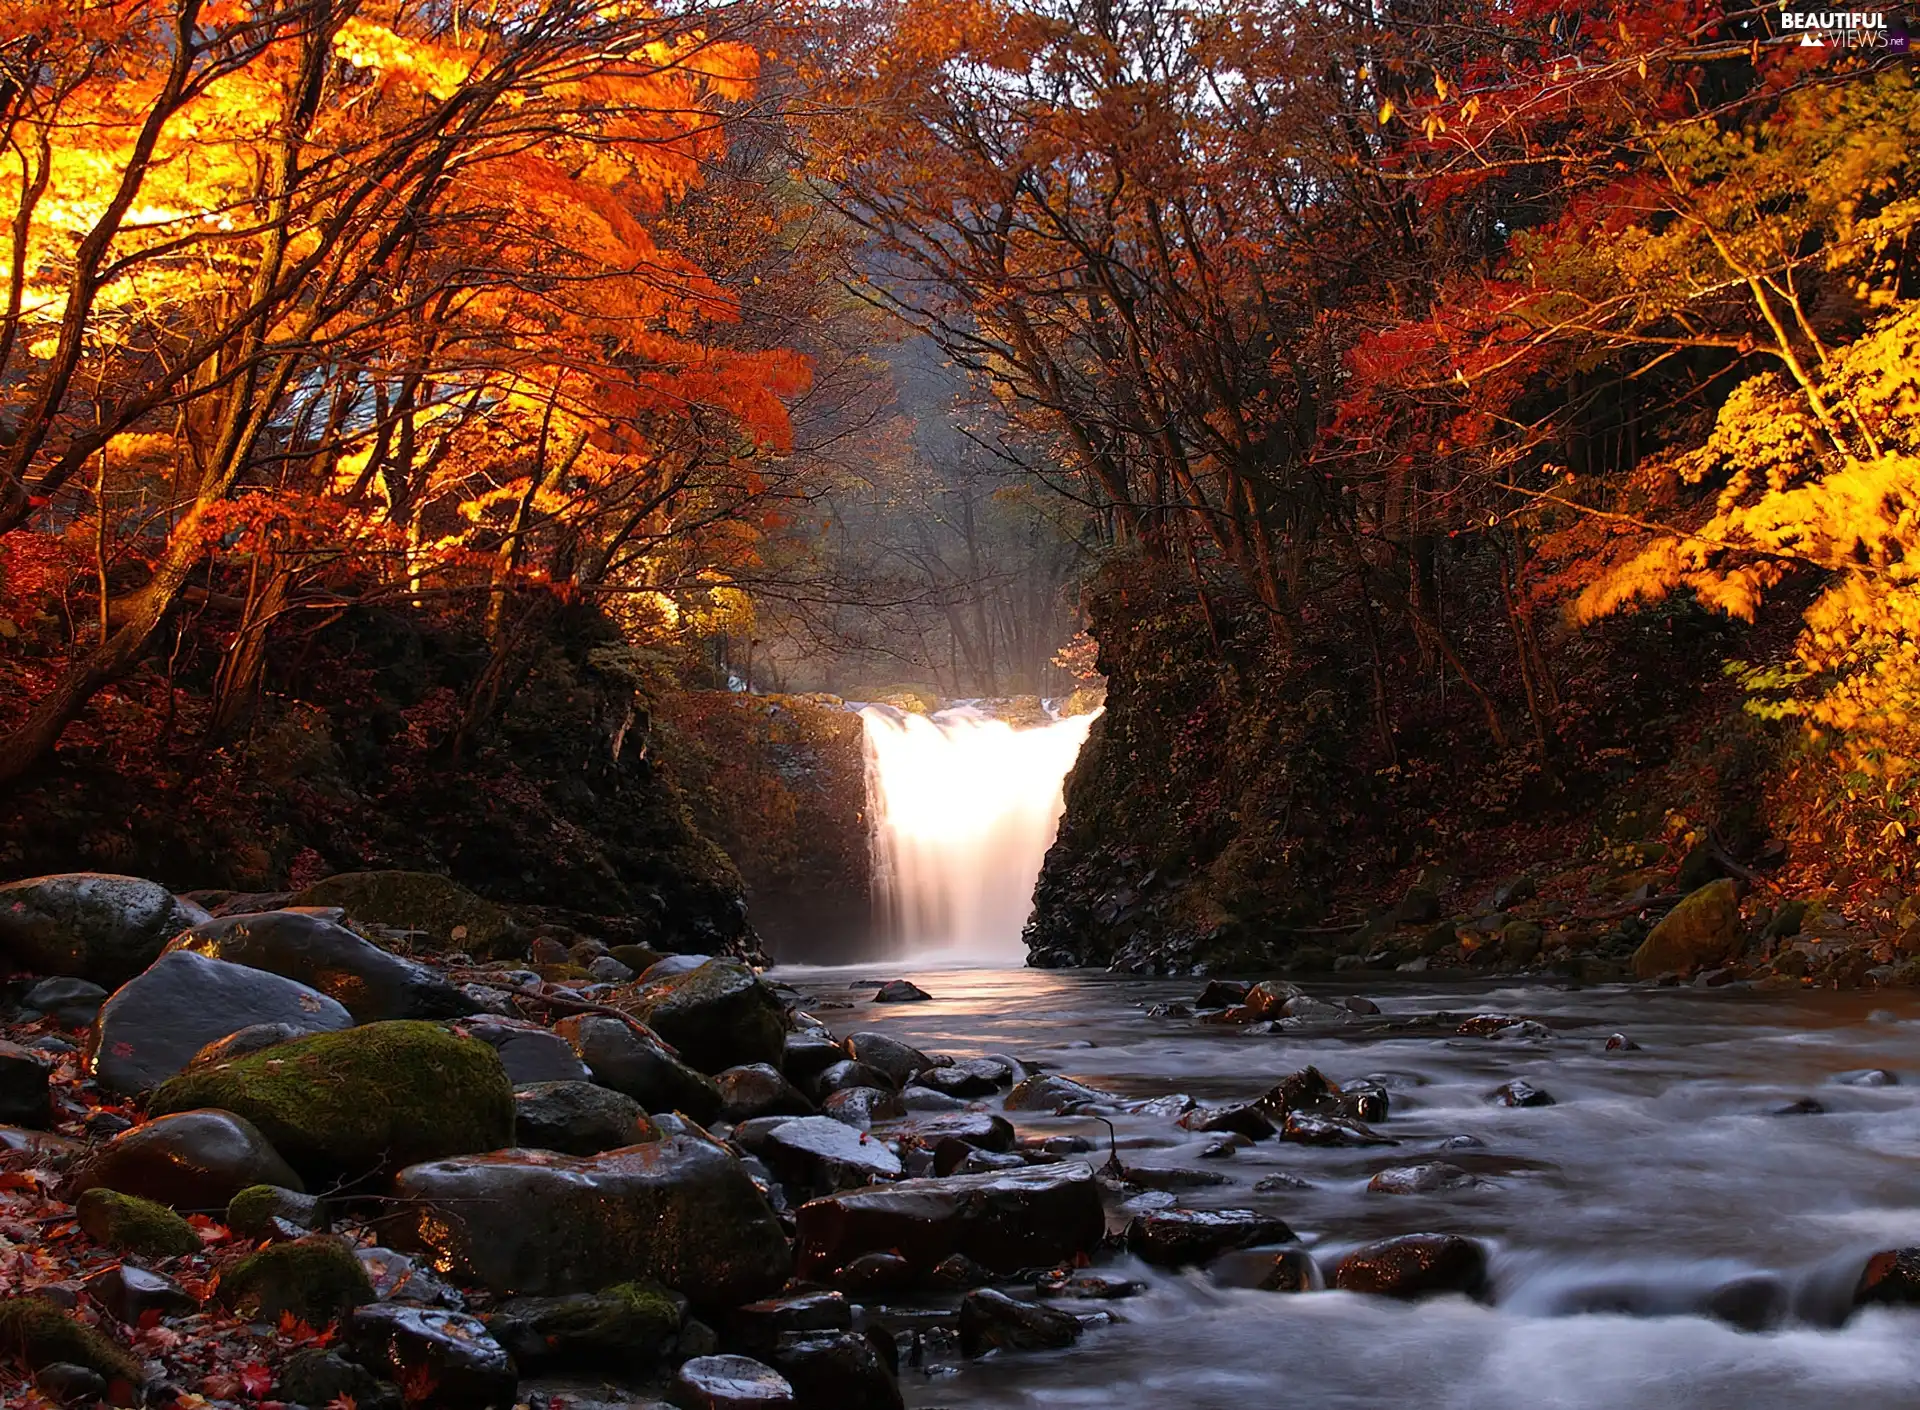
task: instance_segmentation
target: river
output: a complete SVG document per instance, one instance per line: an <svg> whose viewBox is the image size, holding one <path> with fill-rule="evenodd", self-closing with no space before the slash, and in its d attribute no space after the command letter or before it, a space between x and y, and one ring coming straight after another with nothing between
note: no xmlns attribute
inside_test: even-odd
<svg viewBox="0 0 1920 1410"><path fill-rule="evenodd" d="M1320 1261L1370 1239L1421 1231L1474 1235L1492 1249L1490 1298L1483 1305L1456 1296L1409 1305L1337 1292L1281 1294L1224 1286L1206 1273L1161 1273L1120 1254L1109 1265L1147 1283L1144 1295L1098 1306L1114 1316L1067 1350L994 1357L902 1376L913 1408L1236 1410L1249 1406L1374 1407L1750 1410L1823 1404L1920 1408L1920 1318L1911 1312L1865 1311L1840 1324L1855 1277L1872 1250L1920 1241L1920 998L1855 993L1790 995L1684 989L1369 985L1356 989L1391 1016L1495 1010L1535 1020L1549 1031L1531 1038L1262 1035L1147 1014L1150 1005L1192 997L1200 983L1020 969L913 971L932 1002L873 1006L855 982L906 970L779 970L840 1034L869 1028L956 1057L1002 1052L1135 1099L1182 1093L1209 1103L1248 1100L1308 1063L1340 1082L1373 1075L1391 1088L1392 1114L1377 1125L1398 1147L1330 1150L1265 1140L1224 1159L1199 1159L1210 1138L1187 1134L1164 1110L1113 1117L1127 1165L1214 1171L1228 1183L1179 1193L1185 1207L1252 1209L1284 1218ZM1421 1196L1368 1191L1375 1171L1443 1158L1473 1174L1474 1186ZM1760 1331L1743 1331L1700 1311L1716 1291L1740 1280ZM1512 1109L1488 1103L1492 1088L1518 1076L1553 1095L1555 1106ZM1016 1115L1022 1133L1075 1133L1107 1142L1097 1119ZM1256 1181L1284 1173L1312 1187L1256 1190ZM1845 1079L1872 1068L1895 1074L1891 1086ZM1822 1111L1776 1114L1810 1097ZM1639 1046L1608 1051L1614 1033Z"/></svg>

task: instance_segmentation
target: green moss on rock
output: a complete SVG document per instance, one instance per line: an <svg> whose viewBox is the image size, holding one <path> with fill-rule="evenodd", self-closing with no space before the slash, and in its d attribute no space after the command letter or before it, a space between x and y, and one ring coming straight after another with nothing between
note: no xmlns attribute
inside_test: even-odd
<svg viewBox="0 0 1920 1410"><path fill-rule="evenodd" d="M0 1299L0 1354L32 1371L57 1362L83 1366L112 1382L118 1380L137 1385L144 1379L139 1362L132 1355L95 1328L90 1327L48 1299L35 1296L18 1296Z"/></svg>
<svg viewBox="0 0 1920 1410"><path fill-rule="evenodd" d="M618 1006L640 1018L676 1048L689 1064L711 1075L732 1066L756 1063L779 1064L784 1050L785 1022L782 1004L772 988L746 965L734 960L717 959L649 985L617 1001Z"/></svg>
<svg viewBox="0 0 1920 1410"><path fill-rule="evenodd" d="M353 1308L376 1300L370 1278L346 1241L323 1234L268 1246L240 1260L220 1276L218 1299L233 1310L275 1321L287 1312L315 1327L336 1319Z"/></svg>
<svg viewBox="0 0 1920 1410"><path fill-rule="evenodd" d="M1637 977L1648 980L1664 973L1689 971L1721 963L1738 953L1742 946L1737 890L1732 880L1721 878L1687 895L1655 926L1633 956L1632 967Z"/></svg>
<svg viewBox="0 0 1920 1410"><path fill-rule="evenodd" d="M313 1188L337 1181L361 1182L417 1162L504 1148L513 1144L515 1108L512 1085L494 1048L426 1021L393 1021L300 1038L171 1079L155 1090L150 1107L155 1115L207 1106L233 1111L254 1123Z"/></svg>
<svg viewBox="0 0 1920 1410"><path fill-rule="evenodd" d="M187 1220L164 1205L97 1186L80 1195L76 1208L81 1229L98 1242L116 1250L151 1257L164 1257L199 1252L204 1245Z"/></svg>
<svg viewBox="0 0 1920 1410"><path fill-rule="evenodd" d="M443 876L428 872L391 870L346 873L326 878L298 893L291 904L342 907L352 920L421 932L435 945L503 959L525 953L509 912Z"/></svg>

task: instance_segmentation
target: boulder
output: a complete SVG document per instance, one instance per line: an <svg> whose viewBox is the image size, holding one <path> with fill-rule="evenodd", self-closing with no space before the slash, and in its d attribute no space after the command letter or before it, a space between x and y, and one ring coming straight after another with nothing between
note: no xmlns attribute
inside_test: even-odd
<svg viewBox="0 0 1920 1410"><path fill-rule="evenodd" d="M683 1062L664 1045L637 1032L632 1026L612 1016L587 1014L569 1017L556 1026L555 1031L570 1044L598 1083L633 1098L649 1113L680 1111L696 1122L711 1122L719 1116L724 1101L714 1080Z"/></svg>
<svg viewBox="0 0 1920 1410"><path fill-rule="evenodd" d="M757 1152L781 1182L804 1196L870 1185L902 1174L902 1164L888 1146L851 1126L827 1116L811 1116L784 1121L766 1135Z"/></svg>
<svg viewBox="0 0 1920 1410"><path fill-rule="evenodd" d="M811 1115L815 1110L815 1106L774 1067L768 1064L750 1064L726 1069L715 1078L722 1097L722 1115L732 1122L767 1115Z"/></svg>
<svg viewBox="0 0 1920 1410"><path fill-rule="evenodd" d="M852 1330L851 1306L839 1291L816 1291L761 1300L737 1308L728 1320L729 1340L754 1356L767 1357L786 1337L827 1335Z"/></svg>
<svg viewBox="0 0 1920 1410"><path fill-rule="evenodd" d="M70 1188L74 1195L99 1186L162 1203L181 1211L220 1214L240 1191L252 1186L267 1185L302 1191L300 1178L252 1123L229 1111L202 1108L165 1115L116 1135L75 1174Z"/></svg>
<svg viewBox="0 0 1920 1410"><path fill-rule="evenodd" d="M669 1392L671 1403L680 1410L770 1410L797 1405L791 1385L771 1367L737 1354L697 1357L682 1364Z"/></svg>
<svg viewBox="0 0 1920 1410"><path fill-rule="evenodd" d="M785 1075L797 1083L804 1083L826 1068L846 1059L846 1050L823 1031L788 1032L783 1041L783 1051L780 1066Z"/></svg>
<svg viewBox="0 0 1920 1410"><path fill-rule="evenodd" d="M772 1366L791 1385L798 1410L904 1410L904 1400L897 1380L870 1337L843 1330L839 1332L783 1338L767 1358Z"/></svg>
<svg viewBox="0 0 1920 1410"><path fill-rule="evenodd" d="M995 1289L981 1289L968 1293L962 1300L957 1321L962 1354L974 1358L994 1349L1011 1352L1062 1348L1071 1344L1080 1336L1081 1324L1072 1314L1043 1304L1018 1300Z"/></svg>
<svg viewBox="0 0 1920 1410"><path fill-rule="evenodd" d="M156 883L138 878L98 873L72 873L37 877L0 886L0 960L28 973L85 979L109 987L121 985L152 963L174 935L209 918L207 912Z"/></svg>
<svg viewBox="0 0 1920 1410"><path fill-rule="evenodd" d="M45 1055L9 1041L0 1040L0 1123L44 1129L52 1124L51 1063Z"/></svg>
<svg viewBox="0 0 1920 1410"><path fill-rule="evenodd" d="M588 1082L564 1081L526 1085L515 1090L515 1142L518 1146L584 1156L660 1138L638 1102L620 1092Z"/></svg>
<svg viewBox="0 0 1920 1410"><path fill-rule="evenodd" d="M237 1192L226 1206L224 1221L233 1233L247 1239L297 1238L326 1229L329 1220L326 1206L319 1197L281 1186L259 1183Z"/></svg>
<svg viewBox="0 0 1920 1410"><path fill-rule="evenodd" d="M898 1003L928 1001L933 997L911 981L903 980L893 980L879 985L873 997L873 1003Z"/></svg>
<svg viewBox="0 0 1920 1410"><path fill-rule="evenodd" d="M932 1066L932 1062L926 1053L890 1036L875 1032L858 1032L849 1036L845 1043L847 1054L855 1061L884 1074L889 1085L896 1089L904 1086L918 1073Z"/></svg>
<svg viewBox="0 0 1920 1410"><path fill-rule="evenodd" d="M716 958L685 972L670 975L613 998L613 1005L636 1016L676 1048L684 1060L703 1072L716 1073L732 1066L757 1063L777 1064L782 1060L786 1033L783 1006L774 989L742 962Z"/></svg>
<svg viewBox="0 0 1920 1410"><path fill-rule="evenodd" d="M291 978L336 1000L360 1023L399 1019L457 1018L475 1012L475 1003L433 969L382 950L344 926L314 915L291 911L270 911L229 916L204 922L172 940L169 950L183 950Z"/></svg>
<svg viewBox="0 0 1920 1410"><path fill-rule="evenodd" d="M433 1253L436 1265L463 1274L499 1294L545 1295L596 1290L617 1282L648 1278L684 1293L697 1304L735 1304L779 1290L791 1260L779 1223L745 1169L727 1149L697 1135L677 1135L586 1158L520 1150L424 1163L403 1170L394 1182L399 1204L392 1219L397 1240Z"/></svg>
<svg viewBox="0 0 1920 1410"><path fill-rule="evenodd" d="M308 1030L283 1022L250 1024L204 1046L190 1059L184 1070L191 1071L221 1063L230 1059L266 1049L304 1035Z"/></svg>
<svg viewBox="0 0 1920 1410"><path fill-rule="evenodd" d="M916 1080L921 1087L961 1099L991 1097L1000 1087L1011 1082L1012 1072L1008 1064L998 1059L981 1058L961 1060L921 1072Z"/></svg>
<svg viewBox="0 0 1920 1410"><path fill-rule="evenodd" d="M1448 1162L1437 1161L1382 1170L1372 1177L1367 1187L1370 1192L1392 1194L1425 1194L1472 1186L1476 1183L1473 1176L1465 1170Z"/></svg>
<svg viewBox="0 0 1920 1410"><path fill-rule="evenodd" d="M344 1341L355 1359L381 1376L407 1388L409 1403L441 1410L511 1410L516 1402L519 1375L511 1357L488 1333L483 1323L463 1313L393 1304L376 1304L357 1308L344 1322Z"/></svg>
<svg viewBox="0 0 1920 1410"><path fill-rule="evenodd" d="M116 1342L42 1295L0 1297L0 1354L32 1371L59 1364L82 1366L109 1382L122 1382L129 1390L145 1381L139 1361Z"/></svg>
<svg viewBox="0 0 1920 1410"><path fill-rule="evenodd" d="M809 1084L809 1088L816 1100L823 1101L834 1093L859 1088L866 1088L892 1093L896 1086L881 1070L851 1059L843 1059L828 1066L816 1073Z"/></svg>
<svg viewBox="0 0 1920 1410"><path fill-rule="evenodd" d="M463 1294L433 1273L419 1260L390 1248L372 1246L355 1248L355 1256L375 1290L376 1300L401 1302L416 1305L465 1310L466 1302Z"/></svg>
<svg viewBox="0 0 1920 1410"><path fill-rule="evenodd" d="M797 1210L799 1264L802 1276L824 1278L866 1253L893 1250L918 1270L927 1271L960 1252L998 1273L1071 1261L1097 1247L1105 1232L1105 1220L1093 1171L1083 1162L1063 1162L1016 1171L910 1180L822 1197Z"/></svg>
<svg viewBox="0 0 1920 1410"><path fill-rule="evenodd" d="M1852 1304L1856 1308L1874 1305L1909 1307L1920 1306L1920 1248L1906 1247L1877 1252L1869 1259L1856 1282Z"/></svg>
<svg viewBox="0 0 1920 1410"><path fill-rule="evenodd" d="M1204 1263L1224 1252L1267 1244L1294 1242L1295 1234L1283 1220L1243 1209L1215 1210L1164 1209L1136 1216L1126 1231L1128 1248L1146 1262L1167 1268Z"/></svg>
<svg viewBox="0 0 1920 1410"><path fill-rule="evenodd" d="M1397 1144L1396 1140L1376 1132L1362 1122L1338 1115L1318 1115L1301 1110L1288 1113L1281 1131L1282 1140L1308 1145L1353 1147Z"/></svg>
<svg viewBox="0 0 1920 1410"><path fill-rule="evenodd" d="M340 874L325 879L296 894L290 904L341 908L350 920L414 932L436 946L494 958L516 958L526 947L515 939L516 928L508 912L443 876L431 873L403 871L370 871Z"/></svg>
<svg viewBox="0 0 1920 1410"><path fill-rule="evenodd" d="M935 1150L950 1141L986 1151L1005 1152L1013 1148L1017 1134L1012 1124L1003 1117L986 1111L963 1111L910 1116L880 1123L874 1132L885 1139Z"/></svg>
<svg viewBox="0 0 1920 1410"><path fill-rule="evenodd" d="M100 985L85 980L68 977L53 977L40 981L31 987L22 998L23 1008L46 1016L64 1028L84 1028L91 1024L110 991Z"/></svg>
<svg viewBox="0 0 1920 1410"><path fill-rule="evenodd" d="M523 1371L550 1363L624 1370L645 1370L671 1354L679 1336L685 1311L684 1300L654 1284L622 1283L598 1292L514 1298L500 1305L487 1321L488 1332L504 1347Z"/></svg>
<svg viewBox="0 0 1920 1410"><path fill-rule="evenodd" d="M853 1087L831 1092L819 1107L822 1114L862 1131L870 1130L876 1121L887 1121L905 1116L908 1110L902 1094L869 1087Z"/></svg>
<svg viewBox="0 0 1920 1410"><path fill-rule="evenodd" d="M1494 1090L1489 1097L1489 1101L1501 1106L1517 1108L1533 1108L1556 1105L1555 1099L1543 1090L1535 1088L1523 1079L1512 1079Z"/></svg>
<svg viewBox="0 0 1920 1410"><path fill-rule="evenodd" d="M350 1403L358 1410L401 1410L403 1402L397 1388L336 1352L318 1347L309 1347L292 1353L280 1368L275 1385L275 1394L285 1402L313 1407Z"/></svg>
<svg viewBox="0 0 1920 1410"><path fill-rule="evenodd" d="M1374 1242L1348 1253L1337 1265L1332 1283L1339 1290L1408 1299L1447 1293L1481 1294L1487 1285L1487 1250L1475 1240L1455 1235L1417 1233Z"/></svg>
<svg viewBox="0 0 1920 1410"><path fill-rule="evenodd" d="M1082 1107L1119 1105L1124 1099L1115 1094L1090 1087L1068 1078L1047 1074L1029 1077L1014 1086L1005 1100L1005 1109L1009 1111L1037 1111L1062 1113Z"/></svg>
<svg viewBox="0 0 1920 1410"><path fill-rule="evenodd" d="M1718 879L1688 894L1655 926L1631 958L1635 976L1646 980L1668 972L1688 972L1721 964L1737 955L1743 947L1737 889L1731 879Z"/></svg>
<svg viewBox="0 0 1920 1410"><path fill-rule="evenodd" d="M165 1206L98 1186L78 1196L74 1207L78 1224L94 1241L115 1250L152 1259L199 1252L203 1246L198 1234L184 1218Z"/></svg>
<svg viewBox="0 0 1920 1410"><path fill-rule="evenodd" d="M234 1112L252 1122L310 1186L363 1181L419 1161L506 1147L513 1141L515 1110L513 1091L497 1054L486 1044L425 1021L394 1021L310 1036L171 1079L154 1092L149 1107L157 1115L206 1106Z"/></svg>
<svg viewBox="0 0 1920 1410"><path fill-rule="evenodd" d="M274 1323L287 1313L315 1327L325 1326L351 1309L375 1301L375 1290L349 1241L328 1235L314 1235L288 1242L274 1243L241 1259L222 1273L215 1294L222 1305L248 1316Z"/></svg>
<svg viewBox="0 0 1920 1410"><path fill-rule="evenodd" d="M592 1074L565 1038L537 1024L521 1020L484 1016L461 1024L461 1030L493 1047L499 1054L509 1078L517 1088L538 1083L587 1082Z"/></svg>
<svg viewBox="0 0 1920 1410"><path fill-rule="evenodd" d="M163 954L148 970L122 985L103 1005L91 1030L86 1060L87 1072L107 1088L125 1094L140 1094L180 1072L204 1046L251 1024L283 1022L308 1033L349 1029L354 1021L344 1006L308 986L278 975L184 951Z"/></svg>

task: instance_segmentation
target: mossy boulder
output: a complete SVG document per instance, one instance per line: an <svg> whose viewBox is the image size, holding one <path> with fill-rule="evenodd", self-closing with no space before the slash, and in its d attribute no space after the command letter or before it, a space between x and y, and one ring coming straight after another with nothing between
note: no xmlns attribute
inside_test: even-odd
<svg viewBox="0 0 1920 1410"><path fill-rule="evenodd" d="M775 991L748 966L735 960L716 959L627 992L615 1001L616 1006L636 1016L677 1049L689 1065L712 1075L733 1066L757 1063L778 1065L782 1058L786 1029L783 1006Z"/></svg>
<svg viewBox="0 0 1920 1410"><path fill-rule="evenodd" d="M268 1246L241 1259L221 1274L217 1292L221 1304L244 1314L275 1322L286 1312L316 1328L335 1320L353 1308L376 1300L373 1284L347 1241L321 1234Z"/></svg>
<svg viewBox="0 0 1920 1410"><path fill-rule="evenodd" d="M346 873L325 878L295 895L290 905L340 906L353 921L420 932L433 946L500 958L518 957L526 948L508 911L439 874L415 871L387 870Z"/></svg>
<svg viewBox="0 0 1920 1410"><path fill-rule="evenodd" d="M1723 878L1712 882L1685 896L1653 929L1632 956L1632 968L1637 978L1650 979L1665 973L1690 971L1722 963L1738 954L1743 945L1737 892L1733 880Z"/></svg>
<svg viewBox="0 0 1920 1410"><path fill-rule="evenodd" d="M201 1251L203 1244L190 1222L164 1205L97 1186L82 1193L75 1208L80 1226L94 1240L116 1250L148 1257L167 1257Z"/></svg>
<svg viewBox="0 0 1920 1410"><path fill-rule="evenodd" d="M630 1282L615 1285L598 1293L516 1298L504 1303L488 1321L488 1330L523 1370L549 1362L627 1368L651 1365L670 1353L680 1332L686 1300L653 1282Z"/></svg>
<svg viewBox="0 0 1920 1410"><path fill-rule="evenodd" d="M119 1381L136 1386L144 1379L139 1361L99 1330L89 1326L47 1298L35 1296L0 1297L0 1355L31 1370L59 1363L83 1366L111 1382Z"/></svg>
<svg viewBox="0 0 1920 1410"><path fill-rule="evenodd" d="M311 1187L364 1182L417 1162L505 1148L513 1144L515 1108L512 1084L497 1053L490 1045L431 1022L410 1020L371 1024L339 1032L311 1035L173 1078L156 1089L150 1105L155 1115L199 1107L216 1107L240 1114L259 1129Z"/></svg>
<svg viewBox="0 0 1920 1410"><path fill-rule="evenodd" d="M233 1233L249 1239L259 1239L286 1229L299 1229L309 1232L325 1226L327 1216L323 1202L317 1197L278 1185L257 1183L234 1194L226 1209L224 1222Z"/></svg>

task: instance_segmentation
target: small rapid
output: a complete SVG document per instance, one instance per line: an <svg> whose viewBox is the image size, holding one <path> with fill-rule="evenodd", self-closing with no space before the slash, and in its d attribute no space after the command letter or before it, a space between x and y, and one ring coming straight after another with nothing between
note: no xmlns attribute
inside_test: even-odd
<svg viewBox="0 0 1920 1410"><path fill-rule="evenodd" d="M1021 937L1045 854L1054 838L1064 806L1063 785L1095 716L1083 714L1021 729L964 704L925 716L873 705L863 708L875 882L883 939L894 953L918 962L1019 964L1026 957Z"/></svg>
<svg viewBox="0 0 1920 1410"><path fill-rule="evenodd" d="M1373 1024L1327 1033L1252 1033L1149 1010L1193 995L1198 983L1043 970L915 970L932 1002L862 1011L859 1025L956 1056L1005 1053L1136 1101L1180 1094L1213 1104L1247 1100L1309 1063L1339 1082L1371 1077L1392 1093L1386 1148L1311 1147L1270 1139L1203 1156L1213 1139L1175 1125L1176 1103L1104 1113L1127 1167L1179 1174L1135 1196L1129 1207L1245 1208L1286 1219L1323 1268L1364 1242L1419 1230L1471 1236L1489 1249L1489 1291L1480 1302L1453 1295L1412 1304L1339 1292L1280 1294L1252 1289L1233 1255L1201 1271L1166 1272L1114 1253L1111 1268L1146 1284L1142 1295L1099 1306L1109 1319L1067 1350L951 1361L904 1376L909 1406L966 1410L1136 1406L1156 1410L1219 1410L1277 1403L1321 1409L1422 1405L1463 1410L1757 1410L1814 1405L1920 1407L1920 1312L1851 1307L1861 1268L1875 1250L1920 1242L1920 1002L1903 996L1738 994L1724 991L1366 984L1385 1017L1500 1010L1540 1024L1506 1039ZM1386 1194L1367 1188L1377 1172L1441 1159L1471 1178L1432 1193ZM1080 1134L1105 1153L1107 1124L1094 1116L1011 1113L1023 1135ZM783 976L829 1011L848 994L849 970ZM1493 1087L1517 1077L1552 1095L1554 1105L1513 1109L1488 1102Z"/></svg>

